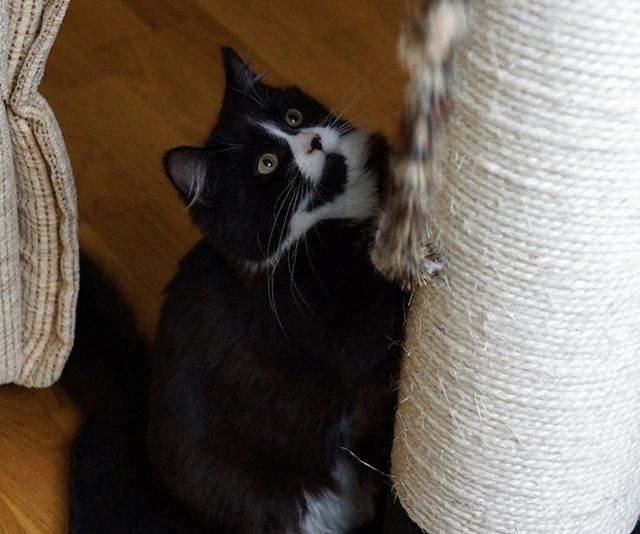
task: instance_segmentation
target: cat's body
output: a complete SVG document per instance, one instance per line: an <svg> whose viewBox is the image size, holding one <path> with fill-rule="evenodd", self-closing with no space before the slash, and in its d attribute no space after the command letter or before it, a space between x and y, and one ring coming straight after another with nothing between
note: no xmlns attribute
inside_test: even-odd
<svg viewBox="0 0 640 534"><path fill-rule="evenodd" d="M387 152L385 143L330 115L326 109L297 89L275 89L262 83L232 50L224 49L227 89L217 125L203 148L176 148L165 156L166 171L189 206L194 221L204 232L204 239L182 260L178 272L167 288L151 365L147 444L150 459L167 490L208 525L241 534L346 534L372 518L376 490L382 477L364 463L386 469L393 404L391 377L402 334L405 294L376 274L368 254L378 210Z"/></svg>
<svg viewBox="0 0 640 534"><path fill-rule="evenodd" d="M360 464L348 450L372 465L385 468L391 414L390 357L402 329L402 302L395 291L372 276L365 248L351 249L358 229L350 228L337 241L314 235L310 258L299 248L292 274L284 263L272 274L245 277L230 269L205 240L184 259L178 274L168 288L159 329L152 385L150 439L152 458L174 493L202 513L248 533L274 532L340 533L373 518L373 491L381 476Z"/></svg>

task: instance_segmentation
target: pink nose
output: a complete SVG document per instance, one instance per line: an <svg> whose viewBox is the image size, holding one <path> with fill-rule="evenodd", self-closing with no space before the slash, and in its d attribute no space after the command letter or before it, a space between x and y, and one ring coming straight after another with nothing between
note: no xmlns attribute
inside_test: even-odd
<svg viewBox="0 0 640 534"><path fill-rule="evenodd" d="M317 150L321 151L323 147L322 146L322 141L320 135L311 133L299 133L298 136L300 140L306 154L309 154Z"/></svg>
<svg viewBox="0 0 640 534"><path fill-rule="evenodd" d="M314 150L320 150L321 152L322 148L321 139L319 135L317 135L312 138L310 145L310 152Z"/></svg>

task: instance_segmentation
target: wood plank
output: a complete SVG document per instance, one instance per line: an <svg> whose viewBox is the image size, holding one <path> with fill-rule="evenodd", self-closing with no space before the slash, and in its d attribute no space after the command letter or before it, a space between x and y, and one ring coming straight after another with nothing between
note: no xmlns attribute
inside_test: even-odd
<svg viewBox="0 0 640 534"><path fill-rule="evenodd" d="M3 386L0 390L0 448L2 460L0 464L0 531L9 534L24 532L57 534L67 531L67 486L68 448L82 418L82 414L59 386L45 390L31 390L14 386Z"/></svg>

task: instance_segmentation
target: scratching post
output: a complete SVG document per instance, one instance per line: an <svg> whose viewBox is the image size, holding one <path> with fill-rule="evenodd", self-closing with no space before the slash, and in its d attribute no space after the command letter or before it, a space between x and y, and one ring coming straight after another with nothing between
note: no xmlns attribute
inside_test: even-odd
<svg viewBox="0 0 640 534"><path fill-rule="evenodd" d="M393 454L393 477L399 499L411 518L431 534L558 534L563 533L624 534L632 531L640 510L640 2L633 0L528 0L481 0L467 3L468 37L456 60L452 96L454 107L435 154L434 166L439 184L428 228L446 267L445 274L413 295L408 322Z"/></svg>

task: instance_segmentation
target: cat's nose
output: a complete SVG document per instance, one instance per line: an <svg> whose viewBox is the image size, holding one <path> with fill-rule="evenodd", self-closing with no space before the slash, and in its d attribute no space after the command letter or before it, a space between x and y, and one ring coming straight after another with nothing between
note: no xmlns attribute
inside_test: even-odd
<svg viewBox="0 0 640 534"><path fill-rule="evenodd" d="M308 151L311 152L314 150L322 150L322 146L321 139L319 135L317 135L312 138L310 145L311 149Z"/></svg>
<svg viewBox="0 0 640 534"><path fill-rule="evenodd" d="M322 146L322 141L320 135L314 133L308 132L304 132L299 134L303 149L306 154L310 154L317 150L321 151L323 147Z"/></svg>
<svg viewBox="0 0 640 534"><path fill-rule="evenodd" d="M323 151L323 145L322 138L319 133L307 131L299 132L295 137L295 143L300 151L305 154L309 155L316 151Z"/></svg>

